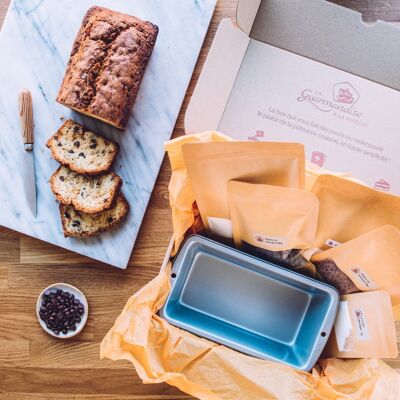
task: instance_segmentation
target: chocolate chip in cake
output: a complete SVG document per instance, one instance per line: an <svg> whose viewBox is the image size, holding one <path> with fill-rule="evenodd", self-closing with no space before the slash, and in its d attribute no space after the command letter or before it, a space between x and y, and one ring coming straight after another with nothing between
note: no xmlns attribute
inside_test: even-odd
<svg viewBox="0 0 400 400"><path fill-rule="evenodd" d="M80 142L79 141L75 141L74 144L75 147L78 148L80 147Z"/></svg>
<svg viewBox="0 0 400 400"><path fill-rule="evenodd" d="M79 157L81 157L86 158L85 154L82 152L80 154L79 152Z"/></svg>

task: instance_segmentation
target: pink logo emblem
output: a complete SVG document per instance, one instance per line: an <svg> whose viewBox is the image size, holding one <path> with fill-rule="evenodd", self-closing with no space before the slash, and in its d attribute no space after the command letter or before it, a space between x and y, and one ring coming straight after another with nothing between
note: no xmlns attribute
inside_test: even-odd
<svg viewBox="0 0 400 400"><path fill-rule="evenodd" d="M391 186L388 182L383 179L378 180L380 181L375 182L374 188L377 190L384 191L390 191L391 187Z"/></svg>
<svg viewBox="0 0 400 400"><path fill-rule="evenodd" d="M250 141L258 141L259 139L264 137L265 136L264 131L256 131L256 134L253 136L249 136L248 139Z"/></svg>
<svg viewBox="0 0 400 400"><path fill-rule="evenodd" d="M262 243L264 240L262 236L256 235L255 237L256 241Z"/></svg>
<svg viewBox="0 0 400 400"><path fill-rule="evenodd" d="M311 162L315 164L320 167L323 167L325 163L326 159L326 154L323 153L318 151L313 151L311 157Z"/></svg>
<svg viewBox="0 0 400 400"><path fill-rule="evenodd" d="M357 102L359 98L359 94L355 88L348 82L341 82L343 83L338 83L334 85L333 92L333 98L335 102L346 104L353 105Z"/></svg>

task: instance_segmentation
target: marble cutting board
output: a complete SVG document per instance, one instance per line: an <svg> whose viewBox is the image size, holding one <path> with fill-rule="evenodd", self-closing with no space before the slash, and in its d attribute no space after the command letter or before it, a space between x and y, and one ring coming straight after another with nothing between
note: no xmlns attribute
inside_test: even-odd
<svg viewBox="0 0 400 400"><path fill-rule="evenodd" d="M12 0L0 34L0 221L1 225L120 268L126 268L164 155L163 143L170 138L217 0L47 0ZM83 17L88 8L95 5L102 6L139 17L157 24L160 30L157 42L146 72L127 130L123 132L69 110L54 101L63 77L73 42ZM48 183L49 178L59 165L51 158L45 142L63 122L61 118L72 118L91 129L120 143L121 150L113 169L124 179L123 191L132 207L126 222L118 229L90 239L64 238L57 205ZM19 160L22 149L17 103L17 94L22 87L30 88L33 97L35 128L35 148L34 152L37 192L37 217L33 217L25 198Z"/></svg>

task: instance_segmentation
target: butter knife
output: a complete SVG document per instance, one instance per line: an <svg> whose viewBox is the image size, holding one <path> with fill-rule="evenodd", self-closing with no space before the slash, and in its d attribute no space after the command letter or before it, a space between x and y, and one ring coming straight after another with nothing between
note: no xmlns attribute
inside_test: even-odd
<svg viewBox="0 0 400 400"><path fill-rule="evenodd" d="M23 89L19 94L18 99L19 113L20 117L22 138L23 139L24 151L21 158L21 166L20 166L23 179L25 194L27 202L28 203L34 217L36 217L36 185L35 178L34 155L33 149L34 143L33 109L31 93L28 89Z"/></svg>

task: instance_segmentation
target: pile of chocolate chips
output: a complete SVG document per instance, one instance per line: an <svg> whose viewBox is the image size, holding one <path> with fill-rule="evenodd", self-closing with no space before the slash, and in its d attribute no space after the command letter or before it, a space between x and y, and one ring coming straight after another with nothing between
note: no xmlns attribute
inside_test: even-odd
<svg viewBox="0 0 400 400"><path fill-rule="evenodd" d="M79 299L75 298L75 296L69 292L58 289L53 289L51 290L47 290L42 297L42 302L39 313L40 317L45 323L47 328L54 332L57 336L61 333L66 334L70 331L76 331L76 324L80 322L81 318L84 313L84 306Z"/></svg>

